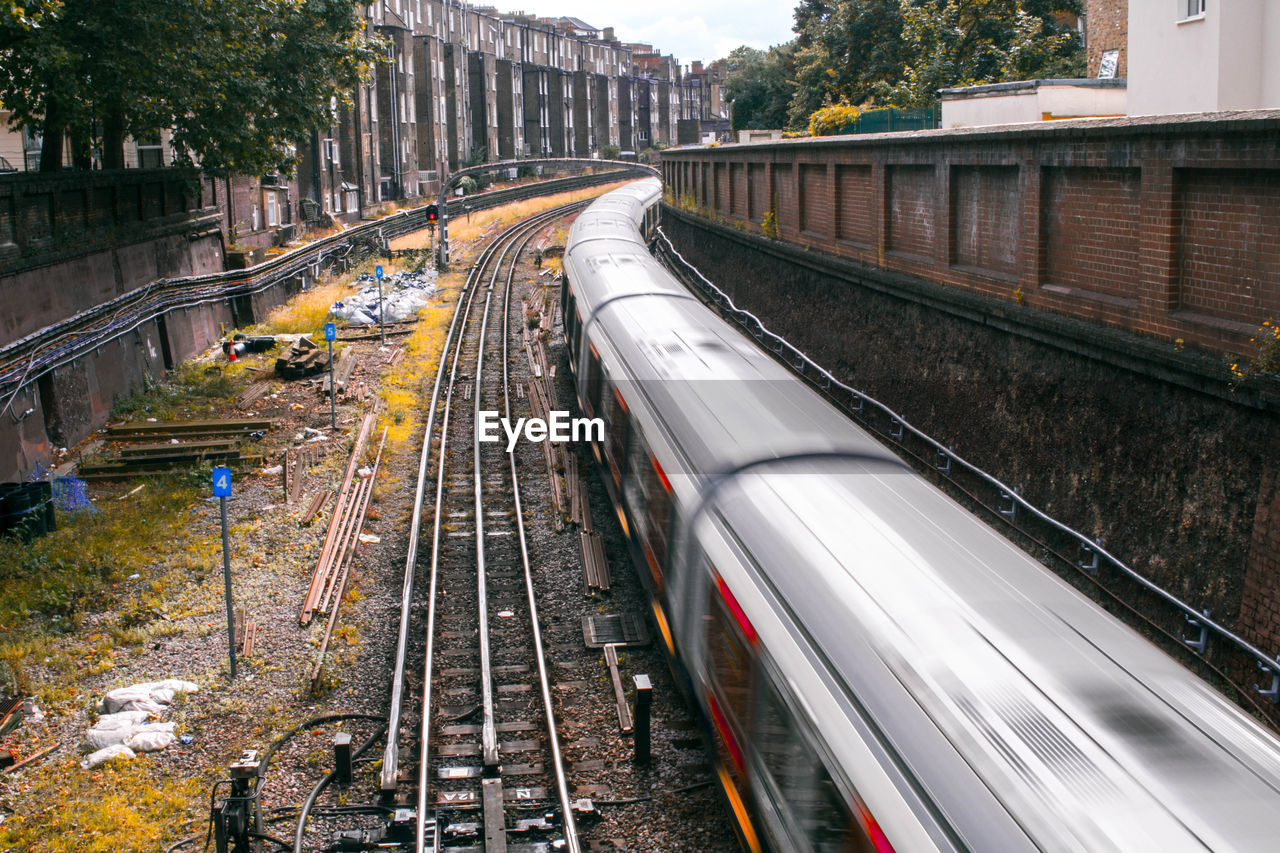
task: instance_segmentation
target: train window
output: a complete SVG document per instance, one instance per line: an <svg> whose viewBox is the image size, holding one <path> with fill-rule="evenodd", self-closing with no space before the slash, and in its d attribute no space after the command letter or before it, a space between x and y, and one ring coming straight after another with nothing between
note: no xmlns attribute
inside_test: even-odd
<svg viewBox="0 0 1280 853"><path fill-rule="evenodd" d="M603 382L601 361L596 348L589 344L589 354L587 367L586 396L588 415L595 417L600 410L601 392Z"/></svg>
<svg viewBox="0 0 1280 853"><path fill-rule="evenodd" d="M736 737L741 740L747 723L751 720L750 707L753 663L754 659L753 640L746 632L739 617L741 611L719 574L711 569L712 584L708 594L708 607L705 619L705 640L708 657L708 670L713 690Z"/></svg>
<svg viewBox="0 0 1280 853"><path fill-rule="evenodd" d="M625 462L626 445L629 429L629 417L626 404L620 393L615 386L602 408L601 416L605 424L604 454L609 464L616 486L621 487L623 466Z"/></svg>
<svg viewBox="0 0 1280 853"><path fill-rule="evenodd" d="M577 343L577 327L574 323L577 319L574 295L569 289L567 277L563 286L562 309L561 313L570 365L573 370L577 369L576 361L579 353Z"/></svg>
<svg viewBox="0 0 1280 853"><path fill-rule="evenodd" d="M638 527L637 533L657 592L661 591L663 583L662 574L665 562L672 501L670 486L658 462L641 440L632 442L628 456L627 469L629 473L624 492Z"/></svg>
<svg viewBox="0 0 1280 853"><path fill-rule="evenodd" d="M804 725L784 700L767 672L763 672L758 681L756 720L752 741L765 771L764 776L785 826L786 838L776 839L780 847L814 853L874 853L878 850L892 850L867 814L865 826L838 788L807 737ZM882 845L872 841L869 832L875 832ZM858 812L866 813L859 805Z"/></svg>

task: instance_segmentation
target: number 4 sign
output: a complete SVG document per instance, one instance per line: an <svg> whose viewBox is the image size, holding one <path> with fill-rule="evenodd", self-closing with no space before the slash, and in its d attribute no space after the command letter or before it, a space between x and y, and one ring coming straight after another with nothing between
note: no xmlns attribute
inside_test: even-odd
<svg viewBox="0 0 1280 853"><path fill-rule="evenodd" d="M213 468L213 493L215 497L231 497L231 469L224 467Z"/></svg>

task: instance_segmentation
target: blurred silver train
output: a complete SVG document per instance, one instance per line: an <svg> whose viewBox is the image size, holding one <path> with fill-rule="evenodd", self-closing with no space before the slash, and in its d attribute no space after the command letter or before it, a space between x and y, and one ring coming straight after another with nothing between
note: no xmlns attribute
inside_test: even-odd
<svg viewBox="0 0 1280 853"><path fill-rule="evenodd" d="M648 179L607 194L579 216L568 237L562 305L576 391L583 411L606 421L606 436L596 449L618 515L652 594L653 614L668 651L683 670L717 750L719 778L746 850L806 851L1280 851L1280 742L1202 681L1056 577L927 482L687 292L647 252L641 231L654 217L661 184Z"/></svg>

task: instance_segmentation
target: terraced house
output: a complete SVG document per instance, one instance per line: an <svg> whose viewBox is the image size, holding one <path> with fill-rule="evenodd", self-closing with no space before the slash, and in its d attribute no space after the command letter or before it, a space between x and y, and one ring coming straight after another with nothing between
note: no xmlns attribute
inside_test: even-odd
<svg viewBox="0 0 1280 853"><path fill-rule="evenodd" d="M542 157L596 158L606 148L628 151L676 143L679 121L711 119L710 81L700 75L684 75L674 56L663 56L648 45L622 44L609 27L599 30L576 18L542 18L444 0L386 0L364 7L367 27L387 41L390 61L378 67L368 84L353 93L350 106L337 108L339 124L317 132L303 151L296 180L288 184L258 184L264 196L286 190L289 198L261 202L262 209L290 207L302 219L327 214L347 222L359 218L361 211L382 202L433 195L452 171L479 162ZM262 217L258 229L238 229L238 240L252 244L271 239L270 230L287 226ZM231 203L258 203L251 192Z"/></svg>

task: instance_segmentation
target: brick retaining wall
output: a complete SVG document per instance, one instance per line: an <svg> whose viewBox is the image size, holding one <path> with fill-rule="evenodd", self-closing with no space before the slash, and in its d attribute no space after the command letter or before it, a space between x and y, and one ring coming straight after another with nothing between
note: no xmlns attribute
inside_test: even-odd
<svg viewBox="0 0 1280 853"><path fill-rule="evenodd" d="M1250 339L1267 317L1280 317L1280 110L1239 113L1049 122L999 128L974 128L784 141L764 144L672 149L662 153L662 167L671 198L682 209L759 234L771 213L782 241L1116 328L1227 353L1252 354Z"/></svg>

